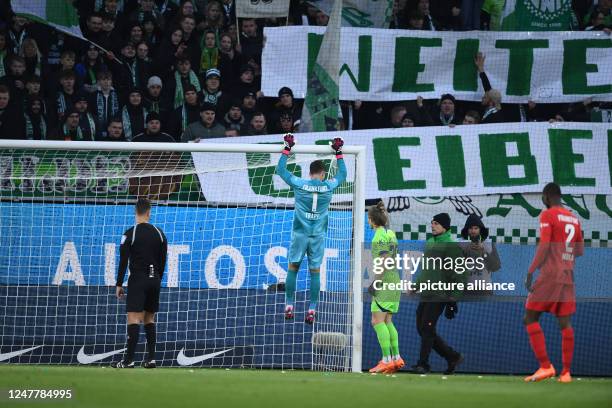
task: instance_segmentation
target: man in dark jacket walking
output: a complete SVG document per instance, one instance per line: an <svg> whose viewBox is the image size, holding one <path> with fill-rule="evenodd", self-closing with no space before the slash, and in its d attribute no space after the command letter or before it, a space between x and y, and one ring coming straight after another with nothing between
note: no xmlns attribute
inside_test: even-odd
<svg viewBox="0 0 612 408"><path fill-rule="evenodd" d="M448 319L452 319L457 311L456 301L462 294L461 285L465 286L465 273L459 273L454 269L458 259L462 257L461 249L451 236L450 228L451 224L450 216L444 212L434 216L431 223L433 237L427 240L422 262L421 272L416 281L417 289L420 296L420 300L416 313L416 321L418 334L421 338L421 343L419 359L416 365L412 366L412 371L421 375L430 372L429 357L432 349L447 361L448 367L444 374L453 374L457 365L462 362L463 356L449 346L436 332L436 327L438 319L443 311Z"/></svg>

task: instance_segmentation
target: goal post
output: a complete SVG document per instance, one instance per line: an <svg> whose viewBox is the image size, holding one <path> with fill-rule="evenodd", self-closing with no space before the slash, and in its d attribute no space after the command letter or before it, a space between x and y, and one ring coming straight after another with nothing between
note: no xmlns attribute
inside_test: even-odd
<svg viewBox="0 0 612 408"><path fill-rule="evenodd" d="M151 222L165 231L169 242L168 263L162 286L158 326L157 360L164 366L237 367L361 371L363 310L361 252L364 238L365 202L365 146L345 146L343 151L350 177L338 188L331 203L325 255L321 271L322 288L318 319L312 327L303 322L308 296L307 258L302 264L298 279L295 322L286 323L283 317L284 294L277 284L284 282L294 206L291 190L274 174L281 147L277 144L211 143L182 144L1 140L0 145L0 239L0 316L4 327L0 337L0 355L9 357L0 363L107 364L121 354L125 341L125 304L113 297L120 235L134 223L133 206L138 196L148 196L154 203ZM295 145L287 168L305 178L310 161L323 159L332 177L337 168L331 147L319 145ZM141 335L136 359L143 355L145 338Z"/></svg>

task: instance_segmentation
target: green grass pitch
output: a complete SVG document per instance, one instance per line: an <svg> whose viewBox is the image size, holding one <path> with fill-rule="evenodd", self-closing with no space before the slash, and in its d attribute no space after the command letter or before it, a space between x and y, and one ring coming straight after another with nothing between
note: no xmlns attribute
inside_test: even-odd
<svg viewBox="0 0 612 408"><path fill-rule="evenodd" d="M302 407L340 408L383 407L457 407L496 408L533 406L538 408L553 407L607 407L612 405L612 379L583 378L570 384L560 384L553 380L536 383L524 383L521 376L459 375L445 377L438 374L423 376L401 373L392 376L348 373L331 373L300 371L181 368L147 370L139 368L126 370L92 367L1 365L0 370L0 406L8 408L32 406L49 407L145 407L149 408L198 407L242 407L246 408L271 407L295 408ZM73 389L73 400L60 402L7 401L7 388Z"/></svg>

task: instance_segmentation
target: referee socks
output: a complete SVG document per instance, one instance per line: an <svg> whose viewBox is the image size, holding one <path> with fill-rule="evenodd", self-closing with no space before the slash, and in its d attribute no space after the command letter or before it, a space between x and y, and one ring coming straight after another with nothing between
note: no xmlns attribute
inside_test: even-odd
<svg viewBox="0 0 612 408"><path fill-rule="evenodd" d="M140 329L140 324L129 324L127 327L127 349L124 360L125 362L129 363L134 361L134 356L138 341L139 337Z"/></svg>
<svg viewBox="0 0 612 408"><path fill-rule="evenodd" d="M146 337L147 344L148 360L150 361L155 359L156 335L156 330L155 323L144 324L144 326Z"/></svg>

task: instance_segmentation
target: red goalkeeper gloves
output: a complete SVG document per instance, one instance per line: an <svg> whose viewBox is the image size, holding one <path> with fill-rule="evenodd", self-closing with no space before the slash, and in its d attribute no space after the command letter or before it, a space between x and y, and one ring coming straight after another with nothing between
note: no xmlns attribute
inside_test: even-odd
<svg viewBox="0 0 612 408"><path fill-rule="evenodd" d="M336 157L338 159L343 158L342 153L342 148L344 144L344 140L340 137L338 137L333 139L331 146L334 151L335 151Z"/></svg>
<svg viewBox="0 0 612 408"><path fill-rule="evenodd" d="M293 134L291 133L286 133L283 138L284 142L284 147L282 153L286 155L289 155L292 147L295 145L295 138Z"/></svg>

